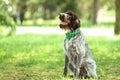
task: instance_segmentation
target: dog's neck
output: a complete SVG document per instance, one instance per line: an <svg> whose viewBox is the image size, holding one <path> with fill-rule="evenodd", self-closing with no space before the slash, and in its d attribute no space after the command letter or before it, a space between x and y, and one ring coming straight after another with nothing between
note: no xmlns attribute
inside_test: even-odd
<svg viewBox="0 0 120 80"><path fill-rule="evenodd" d="M68 31L66 34L66 38L69 39L74 37L78 34L80 33L80 29L79 28L74 31Z"/></svg>

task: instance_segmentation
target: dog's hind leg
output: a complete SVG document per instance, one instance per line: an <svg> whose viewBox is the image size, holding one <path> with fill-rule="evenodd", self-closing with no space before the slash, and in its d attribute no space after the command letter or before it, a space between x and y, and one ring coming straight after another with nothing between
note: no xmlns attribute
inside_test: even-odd
<svg viewBox="0 0 120 80"><path fill-rule="evenodd" d="M83 65L80 69L79 77L80 75L80 77L85 79L88 78L89 78L87 71Z"/></svg>
<svg viewBox="0 0 120 80"><path fill-rule="evenodd" d="M92 78L98 78L96 72L96 63L94 61L91 63L88 62L86 65L86 68L89 74Z"/></svg>

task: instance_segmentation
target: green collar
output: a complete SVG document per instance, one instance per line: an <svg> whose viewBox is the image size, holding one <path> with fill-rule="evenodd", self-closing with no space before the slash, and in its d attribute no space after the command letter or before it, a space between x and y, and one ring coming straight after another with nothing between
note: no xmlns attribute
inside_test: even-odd
<svg viewBox="0 0 120 80"><path fill-rule="evenodd" d="M73 37L80 33L80 30L78 29L74 32L70 32L66 33L66 38L68 39Z"/></svg>

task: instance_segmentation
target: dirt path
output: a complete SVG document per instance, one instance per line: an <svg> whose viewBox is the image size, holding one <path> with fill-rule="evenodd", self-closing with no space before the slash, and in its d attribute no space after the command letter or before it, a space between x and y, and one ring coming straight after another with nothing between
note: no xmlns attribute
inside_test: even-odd
<svg viewBox="0 0 120 80"><path fill-rule="evenodd" d="M66 32L64 30L60 30L62 29L55 27L57 28L45 27L32 27L34 26L28 27L22 27L21 26L17 27L16 35L17 33L17 35L20 34L32 33L35 34L63 34ZM81 31L85 34L83 35L94 36L113 36L114 34L114 29L112 28L107 29L109 28L81 28Z"/></svg>

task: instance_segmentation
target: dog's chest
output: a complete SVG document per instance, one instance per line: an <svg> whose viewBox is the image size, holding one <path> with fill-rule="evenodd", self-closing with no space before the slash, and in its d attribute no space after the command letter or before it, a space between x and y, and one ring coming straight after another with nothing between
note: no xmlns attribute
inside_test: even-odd
<svg viewBox="0 0 120 80"><path fill-rule="evenodd" d="M77 46L74 39L69 39L71 40L67 39L66 39L64 43L65 54L67 55L70 60L71 61L75 60L74 59L77 55L76 46Z"/></svg>
<svg viewBox="0 0 120 80"><path fill-rule="evenodd" d="M79 56L77 55L85 55L85 43L83 38L79 36L78 37L69 39L65 39L64 42L64 49L65 53L68 57L70 60L71 61L75 61L73 60Z"/></svg>
<svg viewBox="0 0 120 80"><path fill-rule="evenodd" d="M64 41L64 45L65 51L70 51L68 50L72 51L70 50L74 51L75 49L76 44L75 43L73 40L74 39L69 39L71 40L67 39Z"/></svg>

